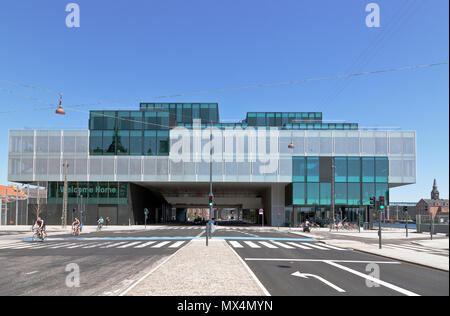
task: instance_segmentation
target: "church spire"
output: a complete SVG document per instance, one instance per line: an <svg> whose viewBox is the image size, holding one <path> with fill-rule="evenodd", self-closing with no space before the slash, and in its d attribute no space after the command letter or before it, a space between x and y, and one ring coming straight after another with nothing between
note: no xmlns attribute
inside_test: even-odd
<svg viewBox="0 0 450 316"><path fill-rule="evenodd" d="M434 200L439 200L439 192L437 188L437 184L436 179L434 179L433 188L433 189L431 193L431 199Z"/></svg>

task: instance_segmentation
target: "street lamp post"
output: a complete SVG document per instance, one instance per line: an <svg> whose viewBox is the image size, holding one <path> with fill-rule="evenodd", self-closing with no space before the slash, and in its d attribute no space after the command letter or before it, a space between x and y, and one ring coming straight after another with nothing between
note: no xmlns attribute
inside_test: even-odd
<svg viewBox="0 0 450 316"><path fill-rule="evenodd" d="M206 246L208 246L208 239L211 232L212 215L213 209L213 201L214 197L212 187L212 120L210 123L210 173L210 183L209 202L209 208L210 206L209 215L209 220L206 227Z"/></svg>
<svg viewBox="0 0 450 316"><path fill-rule="evenodd" d="M334 157L331 157L331 202L331 214L330 231L332 230L335 224L335 164Z"/></svg>
<svg viewBox="0 0 450 316"><path fill-rule="evenodd" d="M62 228L64 228L66 227L67 217L67 212L68 192L68 179L67 181L68 166L67 159L64 163L64 186L63 201L62 218L61 216L62 224Z"/></svg>

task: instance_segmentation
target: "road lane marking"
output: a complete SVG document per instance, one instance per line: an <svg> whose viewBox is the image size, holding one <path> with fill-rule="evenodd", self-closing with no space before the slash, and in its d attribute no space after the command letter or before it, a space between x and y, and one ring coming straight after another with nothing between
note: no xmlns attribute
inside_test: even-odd
<svg viewBox="0 0 450 316"><path fill-rule="evenodd" d="M312 248L296 243L292 242L288 242L288 244L289 244L302 249L308 249L306 250L310 249L308 250L312 249Z"/></svg>
<svg viewBox="0 0 450 316"><path fill-rule="evenodd" d="M243 248L243 246L236 241L229 241L231 245L235 248Z"/></svg>
<svg viewBox="0 0 450 316"><path fill-rule="evenodd" d="M270 241L274 244L287 249L295 249L295 248L289 245L284 244L280 242L272 241Z"/></svg>
<svg viewBox="0 0 450 316"><path fill-rule="evenodd" d="M104 243L97 243L94 245L89 246L85 247L82 248L84 249L89 249L98 247L106 245L111 243L112 242L108 242Z"/></svg>
<svg viewBox="0 0 450 316"><path fill-rule="evenodd" d="M379 284L393 290L405 295L410 296L420 296L420 295L392 284L373 277L357 271L346 267L336 263L332 261L325 260L324 262L328 264L343 270L361 277L371 281Z"/></svg>
<svg viewBox="0 0 450 316"><path fill-rule="evenodd" d="M143 244L135 246L134 248L140 249L141 248L147 247L147 246L155 243L155 241L149 241L151 242L147 242Z"/></svg>
<svg viewBox="0 0 450 316"><path fill-rule="evenodd" d="M278 247L270 243L262 241L259 242L259 243L269 248L274 249L278 249Z"/></svg>
<svg viewBox="0 0 450 316"><path fill-rule="evenodd" d="M79 248L90 244L88 243L81 243L76 245L68 247L66 248L68 249L72 249Z"/></svg>
<svg viewBox="0 0 450 316"><path fill-rule="evenodd" d="M287 261L298 262L324 262L326 261L344 263L362 263L366 264L370 263L383 264L397 264L397 265L401 264L400 262L392 261L369 261L347 260L338 260L316 259L297 259L275 258L245 258L246 261L278 261L283 262Z"/></svg>
<svg viewBox="0 0 450 316"><path fill-rule="evenodd" d="M38 271L34 271L30 272L24 274L26 275L30 275L40 272Z"/></svg>
<svg viewBox="0 0 450 316"><path fill-rule="evenodd" d="M125 248L129 248L128 247L136 245L142 243L140 242L131 242L133 243L129 243L118 247L116 247L121 249Z"/></svg>
<svg viewBox="0 0 450 316"><path fill-rule="evenodd" d="M125 242L118 242L120 243L115 243L105 246L99 247L101 248L106 248L104 249L109 248L110 248L118 246L127 243Z"/></svg>
<svg viewBox="0 0 450 316"><path fill-rule="evenodd" d="M73 243L64 243L51 247L48 248L50 249L56 249L69 246L75 244Z"/></svg>
<svg viewBox="0 0 450 316"><path fill-rule="evenodd" d="M250 241L244 241L244 243L245 243L252 248L261 248L261 247L254 243Z"/></svg>
<svg viewBox="0 0 450 316"><path fill-rule="evenodd" d="M321 250L330 250L324 247L319 246L314 244L309 244L301 243L304 245L309 245L307 246L311 247Z"/></svg>
<svg viewBox="0 0 450 316"><path fill-rule="evenodd" d="M160 248L165 245L171 242L169 241L165 241L163 242L162 242L151 247L152 248Z"/></svg>
<svg viewBox="0 0 450 316"><path fill-rule="evenodd" d="M185 242L183 241L179 241L177 242L176 242L170 246L168 247L171 248L177 248L183 244Z"/></svg>
<svg viewBox="0 0 450 316"><path fill-rule="evenodd" d="M347 250L342 248L341 248L327 244L322 244L321 246L329 248L336 250L343 251Z"/></svg>
<svg viewBox="0 0 450 316"><path fill-rule="evenodd" d="M290 275L302 278L307 279L310 277L312 277L318 279L318 280L332 288L341 293L345 293L346 291L337 286L321 277L317 275L311 274L306 274L298 271Z"/></svg>

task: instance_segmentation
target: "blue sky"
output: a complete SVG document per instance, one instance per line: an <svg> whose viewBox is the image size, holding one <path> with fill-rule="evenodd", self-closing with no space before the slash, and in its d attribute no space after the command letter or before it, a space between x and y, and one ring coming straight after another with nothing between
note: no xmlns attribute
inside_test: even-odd
<svg viewBox="0 0 450 316"><path fill-rule="evenodd" d="M65 6L72 1L54 0L27 1L23 0L2 0L0 6L0 111L20 110L14 113L0 114L0 183L7 183L7 130L15 129L87 129L88 110L110 108L138 108L139 101L155 101L152 97L187 92L311 78L404 66L448 61L449 57L449 2L445 0L385 0L381 1L347 0L272 1L264 0L229 1L219 0L110 1L100 0L77 0L81 10L81 28L67 28ZM323 111L324 119L357 122L362 126L385 126L417 131L417 184L391 190L391 201L415 201L430 194L433 179L437 178L441 196L448 198L449 186L449 114L448 65L437 67L365 76L351 79L320 81L310 83L162 99L166 102L219 102L221 120L242 120L248 111ZM36 110L57 103L58 91L64 92L64 105L105 101L103 105L81 107L81 112L67 110L67 117L54 116L54 109ZM381 9L381 28L367 28L365 6L375 1ZM27 84L52 90L31 89L12 84L7 81ZM117 99L132 101L113 104ZM2 89L14 90L14 95Z"/></svg>

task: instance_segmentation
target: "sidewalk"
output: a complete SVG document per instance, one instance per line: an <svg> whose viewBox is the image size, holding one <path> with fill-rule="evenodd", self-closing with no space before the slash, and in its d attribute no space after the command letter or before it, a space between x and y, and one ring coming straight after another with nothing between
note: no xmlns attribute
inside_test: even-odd
<svg viewBox="0 0 450 316"><path fill-rule="evenodd" d="M401 249L390 249L383 246L381 250L377 244L369 244L352 240L327 240L322 242L329 245L338 247L351 249L362 252L377 255L396 260L420 265L449 272L449 257L432 254L424 252L418 252L413 250ZM447 244L448 246L448 239L446 239Z"/></svg>
<svg viewBox="0 0 450 316"><path fill-rule="evenodd" d="M426 247L437 249L445 250L449 250L449 239L434 239L432 240L428 240L414 241L411 243Z"/></svg>
<svg viewBox="0 0 450 316"><path fill-rule="evenodd" d="M207 248L204 240L194 240L174 254L169 260L158 267L145 277L133 285L121 295L129 296L263 296L269 294L247 268L245 264L224 240L217 240L211 239Z"/></svg>

